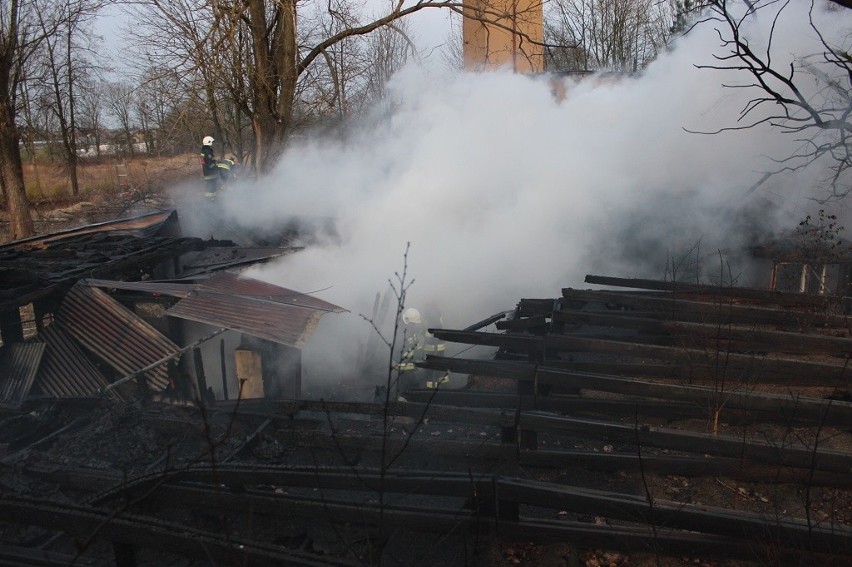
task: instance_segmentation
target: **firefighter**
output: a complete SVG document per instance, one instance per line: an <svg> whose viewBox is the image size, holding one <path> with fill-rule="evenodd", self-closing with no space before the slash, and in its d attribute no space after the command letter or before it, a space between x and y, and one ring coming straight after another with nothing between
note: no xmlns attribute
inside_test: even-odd
<svg viewBox="0 0 852 567"><path fill-rule="evenodd" d="M213 136L205 136L202 141L202 147L200 152L202 169L202 175L205 185L205 191L204 196L211 199L215 197L217 192L220 174L212 145L214 141Z"/></svg>
<svg viewBox="0 0 852 567"><path fill-rule="evenodd" d="M429 332L428 329L443 329L443 319L440 311L434 303L426 306L421 316L425 330L424 333L424 341L422 350L424 356L445 356L446 348L446 344ZM426 382L425 383L426 388L436 388L441 385L449 382L449 373L435 370L430 370L425 373Z"/></svg>
<svg viewBox="0 0 852 567"><path fill-rule="evenodd" d="M399 373L399 387L400 391L420 385L420 373L414 363L424 360L424 348L426 341L426 330L422 323L421 313L416 309L408 308L403 311L401 318L402 326L402 340L399 358L394 367Z"/></svg>
<svg viewBox="0 0 852 567"><path fill-rule="evenodd" d="M234 155L223 159L217 162L217 165L221 182L221 188L226 190L229 180L238 178L239 166Z"/></svg>

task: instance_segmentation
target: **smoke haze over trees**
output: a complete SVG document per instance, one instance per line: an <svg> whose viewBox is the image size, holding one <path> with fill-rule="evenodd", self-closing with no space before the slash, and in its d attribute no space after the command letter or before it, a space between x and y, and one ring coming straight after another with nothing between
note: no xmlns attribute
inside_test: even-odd
<svg viewBox="0 0 852 567"><path fill-rule="evenodd" d="M356 312L368 313L376 292L383 289L407 241L412 243L408 261L415 282L409 293L410 304L439 303L448 325L468 323L512 306L518 297L553 297L563 287L580 286L585 273L615 273L638 277L663 278L669 258L680 257L701 243L701 278L718 277L719 251L733 263L734 276L745 276L749 265L738 255L747 237L745 227L766 230L791 228L814 209L814 188L827 170L819 165L773 177L752 193L747 192L775 163L771 157L792 155L800 143L767 124L710 136L690 133L729 123L754 95L747 90L724 87L743 78L738 70L712 71L695 66L714 62L720 39L712 26L698 26L636 76L589 78L568 84L565 101L554 100L550 81L505 73L468 75L405 69L391 80L386 101L341 139L308 139L286 152L270 179L258 183L250 206L238 201L228 203L229 212L243 222L272 227L289 215L337 219L338 233L324 244L259 270L261 277L295 289L323 290L322 297ZM789 28L774 44L783 53L814 53L813 38L802 32L809 27L806 3L789 5ZM852 13L823 14L819 24L833 37L842 39ZM765 37L773 22L754 18L747 30L756 38Z"/></svg>
<svg viewBox="0 0 852 567"><path fill-rule="evenodd" d="M403 16L409 8L377 10L347 2L300 4L297 19L295 5L282 2L246 2L224 11L203 3L149 1L136 4L127 18L132 56L120 75L106 75L87 39L94 39L85 17L101 7L96 3L74 3L85 10L73 15L63 3L41 0L11 20L9 11L24 5L13 1L3 12L5 48L1 55L9 87L3 90L12 128L2 132L8 159L3 159L3 191L17 237L32 231L19 171L21 141L60 140L71 177L77 148L98 151L102 125L108 122L129 154L140 140L149 154L194 152L202 135L213 134L222 150L251 160L261 171L279 175L277 155L291 133L364 115L374 129L347 134L350 140L365 135L364 147L382 147L382 130L401 118L393 113L416 100L427 116L436 101L445 101L458 85L488 83L496 78L441 76L447 85L432 93L433 101L415 97L391 77L400 69L429 55L415 49L417 32ZM689 12L690 4L575 0L559 0L547 5L548 56L553 69L647 71L627 93L642 91L671 60L670 48L691 65L722 66L711 54L726 54L726 45L712 37L725 18L707 21L712 14L722 16L730 5L716 2ZM845 8L826 15L827 1L814 4L814 26L809 25L808 2L795 1L775 20L768 9L753 9L734 29L758 51L777 20L773 47L786 57L793 55L807 75L822 98L807 98L812 122L822 133L819 140L790 146L791 137L777 132L778 121L758 124L758 131L767 135L757 154L774 158L731 156L731 161L745 160L753 177L730 185L750 187L765 174L810 143L823 184L845 169L845 123L841 120L849 90L842 30L849 20ZM680 143L651 121L641 133L631 130L632 121L621 116L625 101L609 100L610 94L633 82L592 83L572 89L567 102L553 107L564 136L571 141L578 126L560 122L578 96L600 99L592 115L614 149L623 138L634 141L636 153ZM748 68L723 73L705 69L715 101L699 94L683 105L668 105L657 119L697 131L715 131L730 125L755 97L740 99L736 89L715 89L721 82L744 83ZM529 102L508 98L515 89L496 83L493 92L476 92L476 103L457 93L452 102L467 109L460 119L476 132L492 132L492 137L470 141L498 154L491 146L500 139L506 111L535 114L554 103L539 101L537 89ZM573 141L571 155L610 156L614 150L595 146L596 132ZM378 180L397 163L373 152L362 160L383 163ZM413 164L420 161L416 146L406 138L399 141ZM532 136L551 140L543 154L566 144L555 133ZM452 170L459 158L453 153L430 166ZM565 160L555 156L543 161L529 156L528 162L544 169ZM633 109L629 116L656 116L655 104ZM466 121L466 115L479 116L484 107L494 115L481 123ZM300 177L283 184L292 188L312 186L314 182ZM810 185L783 189L798 196L818 182L808 177ZM674 100L678 85L658 94L657 100ZM824 35L806 45L795 45L793 38L814 38L816 29ZM692 22L699 22L688 34L704 39L677 38ZM459 5L422 3L412 8L444 6L451 12ZM713 109L713 120L694 120L690 112L706 115ZM716 161L717 153L701 153L703 161ZM616 154L612 160L620 164L634 157ZM559 187L570 172L548 181ZM448 148L455 148L459 136L444 141ZM748 116L760 120L763 104ZM782 180L765 188L774 192L786 182ZM517 134L525 140L532 135L527 127ZM333 151L339 141L321 141ZM819 70L817 64L824 55L830 59ZM779 54L771 60L786 68ZM552 87L538 84L549 97ZM86 130L86 142L74 139ZM452 116L457 106L441 111ZM519 76L510 80L535 83Z"/></svg>

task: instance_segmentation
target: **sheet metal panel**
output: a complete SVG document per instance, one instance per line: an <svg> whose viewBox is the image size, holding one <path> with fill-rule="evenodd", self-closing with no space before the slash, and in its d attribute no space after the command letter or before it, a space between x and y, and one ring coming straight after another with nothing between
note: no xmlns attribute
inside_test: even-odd
<svg viewBox="0 0 852 567"><path fill-rule="evenodd" d="M105 362L121 376L134 372L159 360L178 353L180 348L149 324L99 289L76 284L66 296L57 314L57 320L74 339ZM157 392L165 389L169 383L166 364L157 367L146 374L148 386Z"/></svg>
<svg viewBox="0 0 852 567"><path fill-rule="evenodd" d="M146 237L156 234L167 221L176 221L178 213L174 210L164 210L129 218L114 220L88 225L44 235L37 236L10 242L0 246L0 252L11 249L20 250L38 248L43 248L49 243L71 237L87 234L105 232L120 234L126 234L139 237Z"/></svg>
<svg viewBox="0 0 852 567"><path fill-rule="evenodd" d="M343 308L309 295L249 278L242 278L230 273L220 273L199 284L196 292L181 300L166 312L167 315L240 331L244 333L294 347L301 347L313 332L321 316L329 312L344 312Z"/></svg>
<svg viewBox="0 0 852 567"><path fill-rule="evenodd" d="M256 299L199 291L182 300L166 311L167 315L240 331L244 333L294 347L301 347L313 331L320 317L327 312L290 305L259 301Z"/></svg>
<svg viewBox="0 0 852 567"><path fill-rule="evenodd" d="M154 295L164 295L176 297L186 297L196 288L196 284L185 284L165 282L130 282L111 280L89 279L85 279L78 282L82 285L99 288L116 289L145 292Z"/></svg>
<svg viewBox="0 0 852 567"><path fill-rule="evenodd" d="M47 396L59 398L68 397L85 397L93 395L109 383L107 379L62 327L60 323L56 322L39 333L36 339L46 344L45 356L36 378L35 387ZM117 397L117 393L113 390L109 392L110 397Z"/></svg>
<svg viewBox="0 0 852 567"><path fill-rule="evenodd" d="M4 346L0 352L0 403L15 407L19 406L28 396L34 381L45 350L45 345L41 343L13 343Z"/></svg>
<svg viewBox="0 0 852 567"><path fill-rule="evenodd" d="M200 283L198 289L218 293L224 293L259 300L303 307L326 312L343 312L347 310L311 295L285 288L230 272L221 272Z"/></svg>

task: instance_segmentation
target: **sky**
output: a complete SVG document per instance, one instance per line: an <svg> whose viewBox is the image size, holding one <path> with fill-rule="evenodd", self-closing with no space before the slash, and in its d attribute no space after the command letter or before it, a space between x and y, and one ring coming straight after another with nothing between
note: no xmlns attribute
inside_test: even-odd
<svg viewBox="0 0 852 567"><path fill-rule="evenodd" d="M271 175L250 186L237 187L219 200L226 219L259 227L278 227L292 219L334 219L335 234L320 234L308 249L250 270L248 275L299 291L311 292L350 311L349 315L325 315L305 355L345 365L372 330L362 316L370 317L377 293L384 294L405 268L408 307L439 305L446 328L463 328L496 313L513 309L521 298L555 298L564 287L585 288L585 274L664 279L669 265L695 252L706 278L716 278L725 263L734 276L750 272L747 260L736 252L744 234L737 215L754 207L766 227L790 229L816 206L810 198L818 168L774 178L752 194L747 191L772 164L771 158L787 156L797 147L794 140L766 127L714 135L690 134L736 124L737 114L754 93L722 86L746 81L741 75L696 68L719 53L719 39L711 26L704 26L683 38L639 77L584 81L569 85L565 101L556 101L549 81L505 72L469 74L410 65L392 78L388 99L343 134L301 138L285 153ZM804 27L806 3L794 1L776 25L776 60L814 50L814 34ZM183 225L203 236L216 235L210 216L184 212ZM841 38L850 25L849 9L828 16L824 34ZM766 21L748 21L755 43L766 33Z"/></svg>

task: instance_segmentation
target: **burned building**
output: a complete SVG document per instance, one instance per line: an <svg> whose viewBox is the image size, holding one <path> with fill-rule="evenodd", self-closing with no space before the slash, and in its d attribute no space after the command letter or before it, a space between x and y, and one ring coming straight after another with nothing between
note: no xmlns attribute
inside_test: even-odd
<svg viewBox="0 0 852 567"><path fill-rule="evenodd" d="M233 242L182 236L177 211L169 210L87 226L15 242L0 247L2 283L0 311L2 403L15 408L31 397L81 397L99 395L155 395L190 400L269 397L299 399L301 390L300 349L323 314L344 309L302 293L239 276L239 269L296 251L294 246L242 247Z"/></svg>

